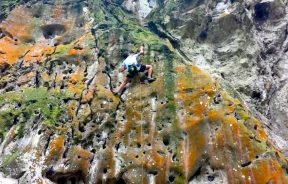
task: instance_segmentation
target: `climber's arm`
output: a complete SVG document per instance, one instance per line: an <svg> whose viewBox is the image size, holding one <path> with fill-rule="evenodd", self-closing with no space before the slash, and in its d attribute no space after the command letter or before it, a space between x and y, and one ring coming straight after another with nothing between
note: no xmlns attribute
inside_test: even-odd
<svg viewBox="0 0 288 184"><path fill-rule="evenodd" d="M120 72L124 72L126 68L125 69L125 65L122 65L120 69L119 70Z"/></svg>
<svg viewBox="0 0 288 184"><path fill-rule="evenodd" d="M144 55L144 45L141 45L140 48L140 55Z"/></svg>

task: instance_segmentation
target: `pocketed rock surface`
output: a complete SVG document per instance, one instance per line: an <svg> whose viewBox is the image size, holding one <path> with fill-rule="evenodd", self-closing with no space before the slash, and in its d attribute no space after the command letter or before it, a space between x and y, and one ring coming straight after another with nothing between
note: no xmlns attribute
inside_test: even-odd
<svg viewBox="0 0 288 184"><path fill-rule="evenodd" d="M39 184L88 183L137 183L236 183L288 183L288 166L286 158L281 152L285 153L285 148L275 144L275 136L270 136L269 131L275 131L265 127L256 107L252 109L245 104L251 103L235 90L233 84L228 88L228 81L212 78L213 65L209 66L211 70L204 71L199 59L188 56L190 51L179 45L177 40L168 28L162 28L161 21L168 21L167 17L161 17L162 13L179 12L170 1L161 2L155 1L107 1L93 0L75 1L36 0L32 1L1 1L0 7L6 11L0 14L0 144L0 183L35 183ZM136 51L142 43L145 47L145 54L141 59L142 64L152 64L157 80L151 84L139 82L141 75L132 80L121 96L112 95L111 89L117 87L124 77L118 70L123 59L123 53L131 49ZM284 85L271 100L271 109L278 124L285 127L282 120L287 114L287 103L280 104L281 99L288 99L284 92L288 85ZM199 1L195 4L187 2L174 2L192 9L210 1ZM234 37L225 33L222 38L216 35L210 41L214 41ZM185 38L179 38L184 45L189 40ZM283 134L276 135L285 143ZM191 34L197 34L197 30L189 29ZM231 74L232 79L237 83L236 76ZM234 17L226 18L233 22ZM204 48L204 40L200 40Z"/></svg>

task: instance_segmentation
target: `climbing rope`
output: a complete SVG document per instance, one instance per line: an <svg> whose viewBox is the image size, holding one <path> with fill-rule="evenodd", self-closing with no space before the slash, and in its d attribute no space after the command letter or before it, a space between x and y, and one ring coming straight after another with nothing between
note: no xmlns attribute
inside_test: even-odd
<svg viewBox="0 0 288 184"><path fill-rule="evenodd" d="M143 158L143 137L142 139L143 135L143 127L142 125L143 121L142 123L143 119L142 106L142 87L141 80L139 81L140 87L140 134L141 150L141 183L143 184L144 171Z"/></svg>

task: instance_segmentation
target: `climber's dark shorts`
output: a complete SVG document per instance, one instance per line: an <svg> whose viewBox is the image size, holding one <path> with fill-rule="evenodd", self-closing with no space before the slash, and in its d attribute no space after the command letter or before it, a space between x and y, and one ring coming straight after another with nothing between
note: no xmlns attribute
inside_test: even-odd
<svg viewBox="0 0 288 184"><path fill-rule="evenodd" d="M140 64L139 63L140 67L139 72L144 72L146 69L146 65Z"/></svg>
<svg viewBox="0 0 288 184"><path fill-rule="evenodd" d="M129 78L133 78L140 72L144 72L146 69L146 65L141 64L137 64L136 66L137 68L137 72L135 73L133 73L127 74L128 79Z"/></svg>

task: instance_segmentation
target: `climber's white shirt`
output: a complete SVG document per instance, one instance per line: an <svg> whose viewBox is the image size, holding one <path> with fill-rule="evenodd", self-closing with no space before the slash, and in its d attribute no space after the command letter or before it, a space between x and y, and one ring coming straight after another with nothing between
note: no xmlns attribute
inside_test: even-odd
<svg viewBox="0 0 288 184"><path fill-rule="evenodd" d="M226 13L229 14L228 8L229 8L230 3L228 2L226 3L222 1L223 2L219 2L216 7L216 14Z"/></svg>
<svg viewBox="0 0 288 184"><path fill-rule="evenodd" d="M137 64L139 59L140 53L136 53L138 54L134 54L130 55L123 61L122 66L125 66L125 68L128 68L129 65L134 65L132 64L136 65Z"/></svg>

